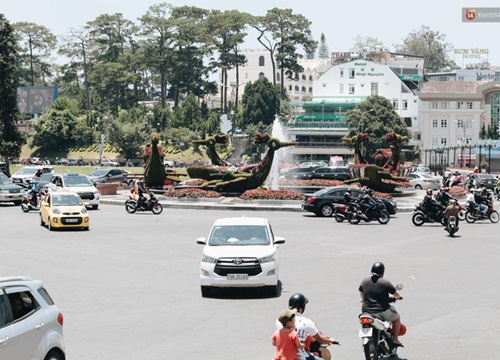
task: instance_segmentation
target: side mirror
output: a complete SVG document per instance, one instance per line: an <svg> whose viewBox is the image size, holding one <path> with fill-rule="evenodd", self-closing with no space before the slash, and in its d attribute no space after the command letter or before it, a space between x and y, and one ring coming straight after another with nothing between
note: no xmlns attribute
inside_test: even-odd
<svg viewBox="0 0 500 360"><path fill-rule="evenodd" d="M285 242L285 238L283 237L275 237L274 242L274 244L284 244Z"/></svg>
<svg viewBox="0 0 500 360"><path fill-rule="evenodd" d="M85 202L82 204L86 207L89 207L90 205L90 203L89 202Z"/></svg>
<svg viewBox="0 0 500 360"><path fill-rule="evenodd" d="M205 237L201 237L196 239L197 244L204 245L206 245L206 239Z"/></svg>
<svg viewBox="0 0 500 360"><path fill-rule="evenodd" d="M395 289L399 291L400 290L402 290L404 286L402 285L404 284L397 284L395 287Z"/></svg>

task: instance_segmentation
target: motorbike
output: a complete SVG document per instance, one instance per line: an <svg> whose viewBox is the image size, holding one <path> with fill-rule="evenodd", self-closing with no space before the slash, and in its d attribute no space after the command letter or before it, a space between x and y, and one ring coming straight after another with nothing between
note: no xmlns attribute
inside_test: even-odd
<svg viewBox="0 0 500 360"><path fill-rule="evenodd" d="M486 205L488 209L485 214L473 207L473 205L469 203L467 207L467 212L466 210L465 218L468 223L473 223L476 221L489 219L493 223L497 223L500 219L499 213L494 209L492 201L488 201Z"/></svg>
<svg viewBox="0 0 500 360"><path fill-rule="evenodd" d="M40 207L41 199L45 193L38 190L37 184L31 183L31 187L23 196L21 203L21 210L26 213L30 211L30 210L39 211Z"/></svg>
<svg viewBox="0 0 500 360"><path fill-rule="evenodd" d="M415 226L421 226L425 223L441 223L444 227L445 223L445 219L443 214L443 210L438 210L431 213L428 211L426 207L421 204L416 205L412 215L412 221ZM460 219L460 214L459 217Z"/></svg>
<svg viewBox="0 0 500 360"><path fill-rule="evenodd" d="M445 228L445 229L449 234L450 237L454 237L454 235L458 230L459 229L457 223L458 225L457 219L456 217L452 215L453 216L449 216L447 220L447 225Z"/></svg>
<svg viewBox="0 0 500 360"><path fill-rule="evenodd" d="M392 327L392 323L388 321L384 321L369 313L366 312L359 315L359 320L362 328L359 331L359 336L362 340L362 345L366 360L377 360L387 356L396 356L398 346L394 344L391 331ZM406 332L406 328L402 323L399 334L402 337ZM395 286L397 290L401 290L403 287L402 283ZM396 299L393 296L390 301L395 303Z"/></svg>
<svg viewBox="0 0 500 360"><path fill-rule="evenodd" d="M342 222L348 218L349 214L349 206L344 204L339 204L335 203L333 204L334 208L334 211L332 215L335 219L338 222Z"/></svg>
<svg viewBox="0 0 500 360"><path fill-rule="evenodd" d="M142 211L150 211L157 215L163 211L163 208L159 201L158 197L154 193L149 193L150 198L141 204L139 205L137 201L131 196L125 203L125 207L127 212L131 214Z"/></svg>
<svg viewBox="0 0 500 360"><path fill-rule="evenodd" d="M349 206L347 213L347 219L350 224L358 224L362 220L366 222L377 221L381 224L386 225L390 220L390 216L385 207L382 201L377 201L374 208L368 211L366 215L363 212L361 205L357 202L352 202Z"/></svg>

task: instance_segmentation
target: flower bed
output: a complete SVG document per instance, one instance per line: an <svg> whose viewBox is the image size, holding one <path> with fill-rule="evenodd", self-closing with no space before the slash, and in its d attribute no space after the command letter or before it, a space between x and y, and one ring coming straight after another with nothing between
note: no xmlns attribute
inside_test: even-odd
<svg viewBox="0 0 500 360"><path fill-rule="evenodd" d="M463 187L459 186L452 186L450 189L450 195L457 198L464 197L466 196L467 192Z"/></svg>
<svg viewBox="0 0 500 360"><path fill-rule="evenodd" d="M272 190L256 189L252 189L254 190L249 190L242 194L239 198L243 200L300 200L304 200L304 195L296 192L284 190Z"/></svg>
<svg viewBox="0 0 500 360"><path fill-rule="evenodd" d="M194 188L188 188L186 189L170 189L166 191L163 195L167 197L186 198L219 198L223 196L215 191L210 191Z"/></svg>
<svg viewBox="0 0 500 360"><path fill-rule="evenodd" d="M290 186L317 186L328 187L333 186L344 185L344 182L339 180L325 180L321 179L303 180L290 180L284 179L279 181L279 185Z"/></svg>

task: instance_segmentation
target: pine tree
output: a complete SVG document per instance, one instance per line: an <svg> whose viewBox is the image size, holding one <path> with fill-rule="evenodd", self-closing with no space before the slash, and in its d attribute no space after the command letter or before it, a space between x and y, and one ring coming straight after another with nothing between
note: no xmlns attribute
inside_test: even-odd
<svg viewBox="0 0 500 360"><path fill-rule="evenodd" d="M322 32L321 36L318 51L318 58L324 60L329 59L329 51L328 47L326 43L326 38L324 34Z"/></svg>
<svg viewBox="0 0 500 360"><path fill-rule="evenodd" d="M7 163L7 176L10 176L9 163L11 159L19 157L24 140L21 135L15 124L18 113L17 100L17 81L16 77L17 65L17 54L15 50L15 40L12 26L4 16L0 12L0 158L4 158Z"/></svg>

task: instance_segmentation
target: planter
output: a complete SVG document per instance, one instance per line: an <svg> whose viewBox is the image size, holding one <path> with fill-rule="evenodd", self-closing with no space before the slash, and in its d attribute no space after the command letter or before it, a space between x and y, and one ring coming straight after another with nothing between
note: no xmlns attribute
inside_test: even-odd
<svg viewBox="0 0 500 360"><path fill-rule="evenodd" d="M118 186L121 184L117 183L99 183L101 184L97 184L96 187L101 195L115 195L117 194Z"/></svg>

